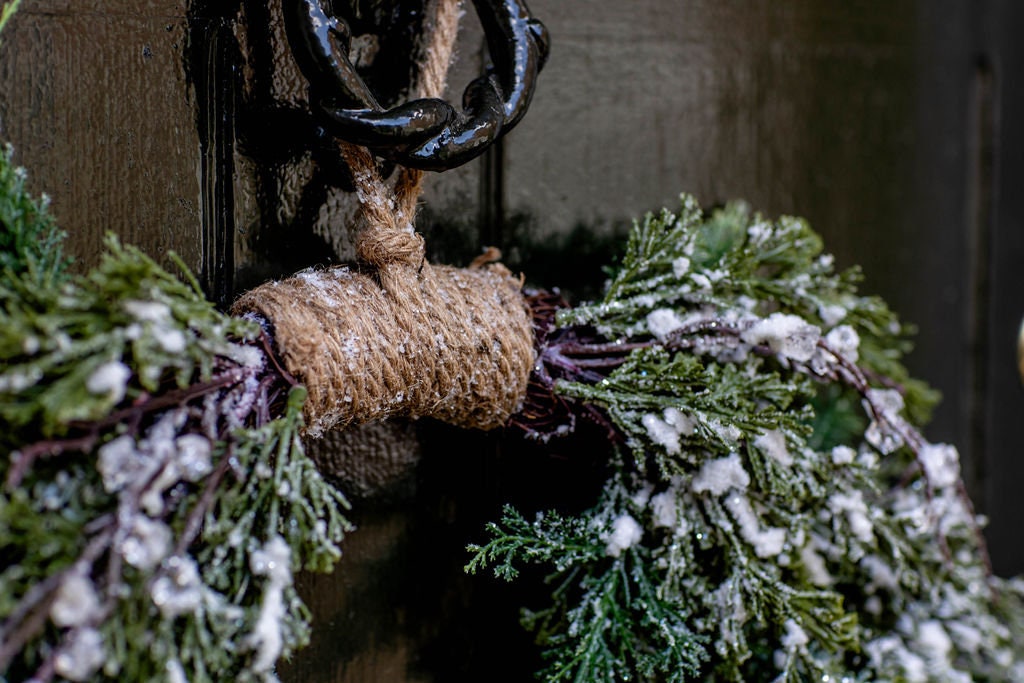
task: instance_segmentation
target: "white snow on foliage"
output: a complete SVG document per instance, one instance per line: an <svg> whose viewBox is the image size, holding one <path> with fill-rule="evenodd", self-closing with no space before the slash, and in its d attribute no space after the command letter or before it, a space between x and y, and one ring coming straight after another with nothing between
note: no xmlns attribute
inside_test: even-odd
<svg viewBox="0 0 1024 683"><path fill-rule="evenodd" d="M869 581L865 588L870 592L879 589L883 589L889 591L895 591L899 589L899 579L897 573L881 558L875 555L868 555L860 561L860 568L868 574Z"/></svg>
<svg viewBox="0 0 1024 683"><path fill-rule="evenodd" d="M832 448L831 455L832 462L836 465L848 465L853 463L857 453L853 448L845 445L839 445Z"/></svg>
<svg viewBox="0 0 1024 683"><path fill-rule="evenodd" d="M153 333L156 340L165 352L172 354L180 354L186 349L186 337L182 331L174 328L160 326L155 328Z"/></svg>
<svg viewBox="0 0 1024 683"><path fill-rule="evenodd" d="M836 325L846 317L848 311L842 304L821 304L818 308L818 313L825 325L830 327Z"/></svg>
<svg viewBox="0 0 1024 683"><path fill-rule="evenodd" d="M291 584L292 578L290 566L290 548L281 536L275 536L250 555L250 567L254 574L268 577L264 591L259 616L253 630L248 637L248 644L256 650L252 667L255 672L270 672L282 652L284 644L282 625L286 610L284 602L284 589Z"/></svg>
<svg viewBox="0 0 1024 683"><path fill-rule="evenodd" d="M197 565L191 557L177 555L167 559L165 566L166 571L155 580L151 589L151 598L165 618L172 619L182 614L193 613L198 609L202 601L203 587Z"/></svg>
<svg viewBox="0 0 1024 683"><path fill-rule="evenodd" d="M641 418L641 422L647 431L647 433L652 442L663 447L668 454L678 454L680 451L680 433L656 414L646 414Z"/></svg>
<svg viewBox="0 0 1024 683"><path fill-rule="evenodd" d="M132 480L135 472L135 461L139 456L134 439L128 435L123 435L105 444L98 449L97 467L103 480L106 491L111 493L121 489Z"/></svg>
<svg viewBox="0 0 1024 683"><path fill-rule="evenodd" d="M663 447L668 454L680 454L680 436L692 435L696 427L696 420L684 414L673 406L664 410L662 416L655 414L646 414L641 419L641 423L645 428L651 441Z"/></svg>
<svg viewBox="0 0 1024 683"><path fill-rule="evenodd" d="M651 334L660 340L664 340L670 334L684 325L683 321L679 317L673 309L662 308L653 311L647 315L646 319L648 328Z"/></svg>
<svg viewBox="0 0 1024 683"><path fill-rule="evenodd" d="M97 467L102 477L105 489L112 493L133 485L137 487L148 482L140 500L142 508L151 516L159 516L164 510L163 493L181 481L197 482L212 471L212 442L201 434L186 434L176 437L182 415L171 412L163 417L147 431L146 437L137 443L130 435L123 435L105 444L98 449Z"/></svg>
<svg viewBox="0 0 1024 683"><path fill-rule="evenodd" d="M918 624L917 639L923 651L927 653L928 659L947 664L954 644L943 626L938 620L930 619Z"/></svg>
<svg viewBox="0 0 1024 683"><path fill-rule="evenodd" d="M871 543L874 538L874 530L868 514L868 509L860 490L854 490L849 493L835 492L828 500L829 509L837 516L845 514L848 523L853 534L863 543Z"/></svg>
<svg viewBox="0 0 1024 683"><path fill-rule="evenodd" d="M740 534L754 549L756 556L763 558L778 556L782 552L786 539L786 533L785 529L773 527L762 528L749 499L744 495L737 493L730 496L725 502L725 506L733 516L740 528Z"/></svg>
<svg viewBox="0 0 1024 683"><path fill-rule="evenodd" d="M127 313L139 321L148 322L161 322L167 319L171 316L171 308L166 304L159 302L136 300L127 300L122 303L122 306Z"/></svg>
<svg viewBox="0 0 1024 683"><path fill-rule="evenodd" d="M921 447L918 453L918 459L924 470L926 477L934 488L943 488L953 486L959 481L960 477L959 455L955 447L947 444L932 444L928 443Z"/></svg>
<svg viewBox="0 0 1024 683"><path fill-rule="evenodd" d="M189 683L183 667L179 661L175 659L172 659L167 662L165 666L168 683Z"/></svg>
<svg viewBox="0 0 1024 683"><path fill-rule="evenodd" d="M643 530L639 523L628 513L624 513L615 519L612 524L612 529L606 539L606 555L613 557L619 557L623 551L631 547L640 541L643 534Z"/></svg>
<svg viewBox="0 0 1024 683"><path fill-rule="evenodd" d="M833 585L835 580L828 570L824 559L817 551L812 543L808 543L800 549L800 559L811 583L820 587L825 587Z"/></svg>
<svg viewBox="0 0 1024 683"><path fill-rule="evenodd" d="M173 537L170 527L161 521L151 519L139 513L133 520L130 533L120 546L120 552L126 562L133 566L146 571L151 570L169 554Z"/></svg>
<svg viewBox="0 0 1024 683"><path fill-rule="evenodd" d="M674 528L679 520L677 508L678 504L678 492L674 489L670 489L661 493L654 495L650 500L650 506L652 514L652 521L655 528Z"/></svg>
<svg viewBox="0 0 1024 683"><path fill-rule="evenodd" d="M80 628L72 631L66 639L64 644L54 658L54 671L60 676L70 681L77 682L89 680L105 661L106 655L102 637L98 630L92 628Z"/></svg>
<svg viewBox="0 0 1024 683"><path fill-rule="evenodd" d="M741 339L746 343L753 345L766 345L778 356L800 362L809 361L814 354L820 335L820 330L797 315L774 313L768 317L758 321L741 333Z"/></svg>
<svg viewBox="0 0 1024 683"><path fill-rule="evenodd" d="M781 639L782 646L787 649L796 649L805 645L809 642L809 638L803 629L794 619L790 618L784 622L785 632Z"/></svg>
<svg viewBox="0 0 1024 683"><path fill-rule="evenodd" d="M50 609L50 616L54 624L60 627L79 626L86 624L98 615L100 606L99 599L92 580L81 572L75 571L68 575L61 583Z"/></svg>
<svg viewBox="0 0 1024 683"><path fill-rule="evenodd" d="M690 259L684 256L680 256L675 259L672 262L673 273L676 278L683 278L689 270L690 266Z"/></svg>
<svg viewBox="0 0 1024 683"><path fill-rule="evenodd" d="M750 483L750 476L744 469L738 454L734 453L726 457L707 461L702 466L700 471L694 478L691 485L694 492L699 493L708 492L716 496L721 495L733 488L746 489Z"/></svg>
<svg viewBox="0 0 1024 683"><path fill-rule="evenodd" d="M874 417L865 433L865 439L883 455L889 454L904 444L904 439L899 430L906 425L900 415L904 406L904 401L902 395L894 389L883 389L873 388L867 390L862 403L867 414Z"/></svg>
<svg viewBox="0 0 1024 683"><path fill-rule="evenodd" d="M793 458L787 447L785 435L779 429L775 429L760 434L754 441L754 445L783 466L788 466L793 464Z"/></svg>
<svg viewBox="0 0 1024 683"><path fill-rule="evenodd" d="M904 400L902 395L896 389L890 389L870 388L865 393L866 397L870 404L881 413L881 417L888 420L896 420L904 407Z"/></svg>
<svg viewBox="0 0 1024 683"><path fill-rule="evenodd" d="M175 464L183 479L192 482L197 482L212 470L211 456L212 446L210 440L199 434L186 434L175 439L177 454Z"/></svg>
<svg viewBox="0 0 1024 683"><path fill-rule="evenodd" d="M96 368L86 381L86 390L95 395L106 395L115 403L121 402L125 395L128 381L131 376L131 370L123 363L119 361L110 361Z"/></svg>
<svg viewBox="0 0 1024 683"><path fill-rule="evenodd" d="M829 331L825 337L825 341L832 350L840 356L852 363L856 363L859 358L859 351L860 339L859 335L854 328L848 325L841 325Z"/></svg>

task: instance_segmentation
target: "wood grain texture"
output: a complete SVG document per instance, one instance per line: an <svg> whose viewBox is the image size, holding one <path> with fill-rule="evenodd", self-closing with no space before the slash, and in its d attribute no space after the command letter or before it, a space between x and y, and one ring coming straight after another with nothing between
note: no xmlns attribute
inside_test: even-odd
<svg viewBox="0 0 1024 683"><path fill-rule="evenodd" d="M1021 530L1024 525L1024 458L1019 456L1024 446L1024 387L1014 372L1014 338L1024 312L1024 194L1020 190L1024 177L1024 64L1024 49L1019 34L1024 25L1024 5L1014 0L999 0L991 7L977 42L985 45L994 71L993 134L994 175L991 196L991 219L987 226L991 238L988 263L984 264L991 276L988 315L978 322L987 326L984 373L988 376L984 385L983 422L977 427L986 434L984 474L985 511L992 516L988 533L997 570L1005 574L1024 572L1024 546L1021 542Z"/></svg>
<svg viewBox="0 0 1024 683"><path fill-rule="evenodd" d="M192 100L182 61L184 29L181 3L151 3L145 8L153 12L128 12L128 3L113 3L112 11L123 4L125 12L107 11L95 3L26 3L5 32L0 52L0 123L3 137L15 146L17 162L29 168L32 188L52 195L54 212L69 236L68 248L83 269L95 263L104 233L110 231L156 255L173 248L193 267L200 262L198 209L200 190L197 177L199 149Z"/></svg>
<svg viewBox="0 0 1024 683"><path fill-rule="evenodd" d="M914 16L909 2L875 13L868 3L815 3L664 2L649 0L630 3L533 2L534 12L546 20L554 36L553 54L530 115L508 141L506 175L510 209L534 215L553 233L581 224L601 230L649 210L675 205L679 191L694 193L705 205L741 197L771 214L794 213L809 217L844 263L866 262L875 287L908 251L913 238L893 235L893 227L904 223L907 190L912 184L915 104L913 93L915 74Z"/></svg>

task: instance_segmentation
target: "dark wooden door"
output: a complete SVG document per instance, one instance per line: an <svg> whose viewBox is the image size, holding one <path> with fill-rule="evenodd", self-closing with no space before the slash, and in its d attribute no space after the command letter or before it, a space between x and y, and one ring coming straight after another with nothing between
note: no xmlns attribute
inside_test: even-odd
<svg viewBox="0 0 1024 683"><path fill-rule="evenodd" d="M946 395L929 436L959 444L968 482L980 509L989 515L993 561L1002 574L1024 571L1024 547L1017 540L1024 513L1019 492L1024 480L1024 390L1014 368L1015 335L1024 309L1024 161L1023 5L1015 0L901 0L742 2L735 0L531 0L531 8L550 28L554 48L529 115L501 145L481 160L431 179L419 221L435 261L466 262L481 244L495 244L536 283L592 293L602 280L600 268L634 215L674 203L684 189L707 205L740 196L770 214L791 213L808 217L842 265L863 264L868 292L880 294L921 330L911 367ZM0 137L12 142L36 189L49 193L82 269L96 261L101 237L109 229L157 256L173 248L199 273L211 296L224 304L245 287L305 265L348 259L352 251L346 227L354 207L331 150L305 135L305 87L284 42L277 2L170 0L24 0L0 47ZM537 486L536 467L562 486L573 479L536 453L521 453L491 437L409 425L387 425L333 437L317 449L357 498L357 523L335 576L301 578L317 621L314 642L282 674L290 681L525 680L536 662L507 652L530 650L516 621L517 590L461 575L462 549L509 496L553 497L555 485ZM467 20L451 77L453 99L482 66L482 36Z"/></svg>

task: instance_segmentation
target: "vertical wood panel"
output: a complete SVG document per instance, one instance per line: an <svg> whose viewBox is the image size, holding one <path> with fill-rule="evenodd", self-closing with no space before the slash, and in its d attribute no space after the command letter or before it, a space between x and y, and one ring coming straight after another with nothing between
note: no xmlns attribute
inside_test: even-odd
<svg viewBox="0 0 1024 683"><path fill-rule="evenodd" d="M991 0L988 29L995 80L994 180L991 249L991 294L987 336L988 377L986 403L988 419L984 426L988 432L985 488L987 509L991 516L989 535L995 567L1004 574L1024 572L1024 546L1021 542L1021 529L1024 524L1024 456L1024 387L1015 369L1015 338L1024 313L1024 195L1020 190L1024 177L1024 75L1024 49L1019 34L1024 27L1024 5L1014 0Z"/></svg>
<svg viewBox="0 0 1024 683"><path fill-rule="evenodd" d="M143 6L121 3L25 3L6 30L0 53L0 120L3 137L15 145L17 162L29 168L33 190L51 194L56 217L69 234L68 251L75 255L83 269L96 261L102 237L108 230L156 255L174 248L192 267L200 266L199 200L199 149L192 101L182 61L185 33L181 2L150 2Z"/></svg>

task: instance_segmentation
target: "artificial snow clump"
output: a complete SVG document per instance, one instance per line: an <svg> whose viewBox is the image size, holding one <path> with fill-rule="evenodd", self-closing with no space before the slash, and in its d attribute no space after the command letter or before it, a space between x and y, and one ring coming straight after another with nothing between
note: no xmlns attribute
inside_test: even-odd
<svg viewBox="0 0 1024 683"><path fill-rule="evenodd" d="M679 454L681 449L680 436L690 436L694 434L697 423L695 419L670 406L664 410L661 417L655 414L645 414L641 419L641 423L646 430L648 438L654 443L663 447L671 454Z"/></svg>
<svg viewBox="0 0 1024 683"><path fill-rule="evenodd" d="M168 661L166 666L167 678L167 683L189 683L183 667L179 661L173 659Z"/></svg>
<svg viewBox="0 0 1024 683"><path fill-rule="evenodd" d="M92 581L80 572L74 571L67 576L61 583L50 609L50 617L54 624L60 627L82 626L88 623L98 616L100 606L99 599Z"/></svg>
<svg viewBox="0 0 1024 683"><path fill-rule="evenodd" d="M253 573L267 577L258 619L248 640L249 644L256 652L252 669L257 672L266 672L271 670L281 653L283 646L282 622L285 614L284 591L292 582L289 545L279 536L274 536L259 549L252 553L250 562Z"/></svg>
<svg viewBox="0 0 1024 683"><path fill-rule="evenodd" d="M860 337L854 328L849 325L841 325L830 330L825 336L825 342L833 351L846 360L851 363L856 363L859 358L859 353Z"/></svg>
<svg viewBox="0 0 1024 683"><path fill-rule="evenodd" d="M113 403L119 403L125 396L128 381L132 374L127 365L119 361L110 361L99 366L86 380L86 388L90 393L98 395L107 395Z"/></svg>
<svg viewBox="0 0 1024 683"><path fill-rule="evenodd" d="M679 431L655 414L645 414L641 421L646 430L651 441L665 448L668 453L677 455L680 451L680 435Z"/></svg>
<svg viewBox="0 0 1024 683"><path fill-rule="evenodd" d="M853 534L863 543L872 543L874 536L874 529L869 517L868 509L861 491L856 490L849 492L835 492L829 499L828 504L833 513L837 515L844 514Z"/></svg>
<svg viewBox="0 0 1024 683"><path fill-rule="evenodd" d="M927 443L919 451L918 458L931 485L937 488L944 488L956 485L960 478L959 455L956 448L947 444L935 444Z"/></svg>
<svg viewBox="0 0 1024 683"><path fill-rule="evenodd" d="M76 683L89 680L105 661L106 656L102 636L95 628L77 628L70 632L66 642L54 658L54 672L68 680Z"/></svg>
<svg viewBox="0 0 1024 683"><path fill-rule="evenodd" d="M209 474L212 468L211 459L211 442L205 437L198 434L186 434L175 439L177 455L175 465L184 480L196 482Z"/></svg>
<svg viewBox="0 0 1024 683"><path fill-rule="evenodd" d="M786 530L779 528L762 528L750 501L746 496L737 493L728 497L725 502L725 506L732 514L740 528L740 534L754 549L757 556L761 558L774 557L781 553L786 541Z"/></svg>
<svg viewBox="0 0 1024 683"><path fill-rule="evenodd" d="M783 647L787 649L793 649L802 647L811 641L804 630L794 619L790 618L784 623L785 633L780 641Z"/></svg>
<svg viewBox="0 0 1024 683"><path fill-rule="evenodd" d="M684 323L673 309L662 308L653 311L647 315L646 320L648 329L652 335L659 339L664 339L677 330L683 327Z"/></svg>
<svg viewBox="0 0 1024 683"><path fill-rule="evenodd" d="M750 483L750 477L743 467L738 454L733 453L726 457L708 461L703 464L700 471L694 478L691 485L694 492L699 493L708 492L715 496L719 496L732 489L746 489Z"/></svg>
<svg viewBox="0 0 1024 683"><path fill-rule="evenodd" d="M793 464L793 457L787 448L785 435L780 430L774 429L761 434L754 440L754 444L781 465L788 466Z"/></svg>
<svg viewBox="0 0 1024 683"><path fill-rule="evenodd" d="M673 273L676 278L682 278L686 275L690 268L690 259L685 256L680 256L672 261L672 265Z"/></svg>
<svg viewBox="0 0 1024 683"><path fill-rule="evenodd" d="M176 555L165 560L165 572L154 581L151 591L152 600L165 618L172 619L180 615L196 612L202 601L202 585L197 565L191 557Z"/></svg>
<svg viewBox="0 0 1024 683"><path fill-rule="evenodd" d="M159 327L154 330L154 335L158 343L165 352L172 354L180 354L185 350L187 343L185 334L180 330L167 327Z"/></svg>
<svg viewBox="0 0 1024 683"><path fill-rule="evenodd" d="M158 323L163 322L171 317L171 309L167 304L160 302L137 300L127 300L122 302L123 310L140 322L154 322Z"/></svg>
<svg viewBox="0 0 1024 683"><path fill-rule="evenodd" d="M120 551L126 562L135 567L145 570L151 570L168 555L171 549L172 535L171 529L164 522L151 519L143 514L136 514L129 535L121 544Z"/></svg>
<svg viewBox="0 0 1024 683"><path fill-rule="evenodd" d="M766 345L778 356L800 362L809 361L814 354L820 335L820 330L795 314L774 313L755 323L741 333L741 340L752 345Z"/></svg>
<svg viewBox="0 0 1024 683"><path fill-rule="evenodd" d="M869 388L865 393L866 399L868 403L866 407L870 410L880 412L879 417L888 421L897 421L901 412L905 408L905 403L903 397L898 390L892 389Z"/></svg>
<svg viewBox="0 0 1024 683"><path fill-rule="evenodd" d="M627 550L641 540L643 533L643 529L633 516L626 513L613 520L611 532L607 535L606 555L613 557L619 557L623 551Z"/></svg>
<svg viewBox="0 0 1024 683"><path fill-rule="evenodd" d="M800 549L800 559L805 569L812 584L818 587L827 587L834 584L835 580L829 572L825 561L813 546L813 542L809 542Z"/></svg>
<svg viewBox="0 0 1024 683"><path fill-rule="evenodd" d="M852 448L848 446L840 444L841 445L834 446L831 451L831 459L834 465L848 465L854 462L857 455L857 452Z"/></svg>
<svg viewBox="0 0 1024 683"><path fill-rule="evenodd" d="M678 493L674 488L652 496L650 500L650 505L652 513L652 523L655 528L666 528L671 529L676 528L680 518L677 510L678 500Z"/></svg>
<svg viewBox="0 0 1024 683"><path fill-rule="evenodd" d="M847 308L841 304L821 304L818 309L818 313L824 324L828 327L835 326L845 318L847 314Z"/></svg>
<svg viewBox="0 0 1024 683"><path fill-rule="evenodd" d="M131 481L135 480L137 469L136 461L140 456L134 439L128 435L123 435L110 441L99 448L98 453L97 467L100 473L106 490L110 493L118 491Z"/></svg>

